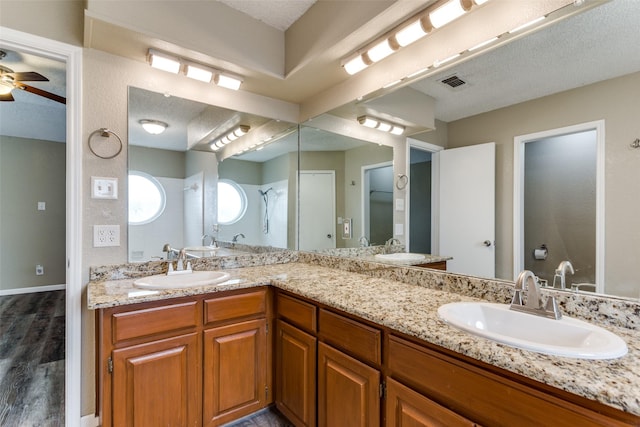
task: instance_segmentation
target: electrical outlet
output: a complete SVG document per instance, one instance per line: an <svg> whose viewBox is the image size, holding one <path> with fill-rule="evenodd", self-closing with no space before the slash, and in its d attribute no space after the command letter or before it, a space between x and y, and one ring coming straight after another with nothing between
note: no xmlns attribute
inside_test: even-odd
<svg viewBox="0 0 640 427"><path fill-rule="evenodd" d="M36 265L35 272L37 276L45 275L44 274L44 267L45 266L37 264L39 265Z"/></svg>
<svg viewBox="0 0 640 427"><path fill-rule="evenodd" d="M94 232L94 236L93 243L94 247L105 247L120 246L120 225L94 225L93 228Z"/></svg>

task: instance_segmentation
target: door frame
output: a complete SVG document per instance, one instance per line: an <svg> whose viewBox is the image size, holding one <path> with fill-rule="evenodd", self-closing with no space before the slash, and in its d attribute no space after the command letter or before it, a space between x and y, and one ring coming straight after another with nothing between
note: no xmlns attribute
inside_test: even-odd
<svg viewBox="0 0 640 427"><path fill-rule="evenodd" d="M431 210L432 210L431 221L431 252L435 254L439 254L439 217L440 183L439 176L440 166L438 153L446 148L445 147L422 141L410 138L406 138L406 152L405 156L406 162L406 173L410 175L411 159L410 153L412 147L424 151L432 152L432 173ZM410 202L411 204L410 195L411 181L409 178L405 191L405 222L406 226L405 235L405 248L408 253L410 246Z"/></svg>
<svg viewBox="0 0 640 427"><path fill-rule="evenodd" d="M66 260L67 264L66 277L65 350L65 424L71 427L80 426L82 413L81 402L82 396L81 383L82 349L81 331L82 319L82 190L82 47L75 46L0 26L0 43L7 48L64 62L66 63L66 181Z"/></svg>
<svg viewBox="0 0 640 427"><path fill-rule="evenodd" d="M372 170L391 166L393 169L393 160L379 163L361 166L361 210L360 214L361 218L361 236L367 236L366 232L370 227L370 219L370 215L366 215L370 212L370 196L369 192L370 188L370 183L367 177L367 172ZM370 236L366 238L370 239Z"/></svg>
<svg viewBox="0 0 640 427"><path fill-rule="evenodd" d="M546 138L555 137L592 130L596 130L596 279L596 293L604 293L605 263L605 141L605 120L598 120L519 136L514 137L514 172L513 179L514 183L513 198L513 268L514 280L516 280L519 273L524 267L524 156L525 152L524 147L526 143Z"/></svg>

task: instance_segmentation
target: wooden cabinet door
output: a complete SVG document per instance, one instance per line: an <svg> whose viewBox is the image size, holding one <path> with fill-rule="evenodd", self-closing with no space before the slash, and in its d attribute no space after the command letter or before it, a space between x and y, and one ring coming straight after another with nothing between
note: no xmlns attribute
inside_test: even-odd
<svg viewBox="0 0 640 427"><path fill-rule="evenodd" d="M217 426L257 411L266 405L267 381L267 354L266 319L259 319L210 329L204 332L204 371L203 414L205 426Z"/></svg>
<svg viewBox="0 0 640 427"><path fill-rule="evenodd" d="M312 427L316 425L316 338L278 319L277 325L276 348L276 407L297 427Z"/></svg>
<svg viewBox="0 0 640 427"><path fill-rule="evenodd" d="M385 427L473 427L475 424L463 417L443 407L422 395L390 378L387 378L386 392L386 420Z"/></svg>
<svg viewBox="0 0 640 427"><path fill-rule="evenodd" d="M367 426L374 427L380 425L380 372L367 365L323 343L318 343L318 425L324 427L363 427Z"/></svg>
<svg viewBox="0 0 640 427"><path fill-rule="evenodd" d="M143 427L164 426L176 427L201 425L201 399L199 391L201 387L200 345L197 332L176 337L124 348L113 351L113 426Z"/></svg>

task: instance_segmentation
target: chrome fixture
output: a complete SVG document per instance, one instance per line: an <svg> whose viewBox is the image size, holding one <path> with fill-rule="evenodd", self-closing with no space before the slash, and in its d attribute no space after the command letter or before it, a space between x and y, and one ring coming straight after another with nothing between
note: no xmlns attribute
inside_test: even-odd
<svg viewBox="0 0 640 427"><path fill-rule="evenodd" d="M202 246L207 246L205 242L208 237L210 239L210 243L209 246L214 247L216 246L216 241L215 237L211 236L207 234L204 234L201 239L201 242Z"/></svg>
<svg viewBox="0 0 640 427"><path fill-rule="evenodd" d="M169 243L168 243L163 246L163 252L167 252L167 257L166 259L170 261L171 260L176 258L179 252L179 250L171 247Z"/></svg>
<svg viewBox="0 0 640 427"><path fill-rule="evenodd" d="M551 296L547 298L544 308L540 296L538 279L530 270L523 270L519 275L515 284L514 295L510 307L511 310L527 313L558 320L563 318L555 297ZM526 302L524 305L522 295L526 288L527 295Z"/></svg>
<svg viewBox="0 0 640 427"><path fill-rule="evenodd" d="M574 269L570 261L562 261L559 265L557 269L555 270L555 274L553 280L553 287L556 288L556 279L560 279L560 289L566 289L566 277L567 269L571 274L575 274Z"/></svg>
<svg viewBox="0 0 640 427"><path fill-rule="evenodd" d="M234 235L232 239L232 243L236 243L238 242L238 238L241 237L244 239L245 237L246 236L242 233L238 233Z"/></svg>
<svg viewBox="0 0 640 427"><path fill-rule="evenodd" d="M359 240L359 243L361 247L366 247L370 246L370 243L366 236L361 236Z"/></svg>
<svg viewBox="0 0 640 427"><path fill-rule="evenodd" d="M392 237L385 242L385 253L390 253L391 247L391 246L395 244L400 245L401 243L399 239L395 238Z"/></svg>

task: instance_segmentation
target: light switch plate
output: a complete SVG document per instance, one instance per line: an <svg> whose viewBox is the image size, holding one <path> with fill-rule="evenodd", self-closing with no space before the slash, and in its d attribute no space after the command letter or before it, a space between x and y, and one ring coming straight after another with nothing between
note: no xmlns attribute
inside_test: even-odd
<svg viewBox="0 0 640 427"><path fill-rule="evenodd" d="M342 229L342 238L345 239L351 239L352 233L352 222L351 218L343 218Z"/></svg>
<svg viewBox="0 0 640 427"><path fill-rule="evenodd" d="M118 199L118 178L102 177L95 177L91 176L91 185L92 193L91 197L94 199Z"/></svg>
<svg viewBox="0 0 640 427"><path fill-rule="evenodd" d="M398 211L404 211L405 209L405 200L401 198L399 198L395 200L395 209Z"/></svg>
<svg viewBox="0 0 640 427"><path fill-rule="evenodd" d="M107 247L120 246L120 225L93 225L94 236L93 243L94 247Z"/></svg>

